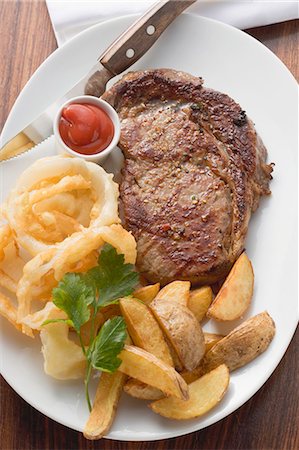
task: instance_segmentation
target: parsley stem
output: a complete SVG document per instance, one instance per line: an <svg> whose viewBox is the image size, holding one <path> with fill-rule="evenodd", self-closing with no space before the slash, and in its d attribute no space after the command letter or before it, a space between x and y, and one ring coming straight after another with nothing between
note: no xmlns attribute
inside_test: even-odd
<svg viewBox="0 0 299 450"><path fill-rule="evenodd" d="M94 337L95 327L95 320L98 310L98 308L95 304L93 308L93 313L91 321L90 339L90 348L94 340L95 336Z"/></svg>
<svg viewBox="0 0 299 450"><path fill-rule="evenodd" d="M89 383L91 374L92 366L89 358L93 350L95 337L94 338L95 326L95 320L98 309L96 305L95 304L93 311L91 322L90 336L89 345L87 352L86 351L83 345L82 339L79 335L81 344L85 357L86 355L87 362L86 373L84 382L85 384L85 392L86 398L88 405L89 410L91 413L92 407L89 394Z"/></svg>
<svg viewBox="0 0 299 450"><path fill-rule="evenodd" d="M80 342L81 347L84 355L86 357L87 355L85 347L83 342L81 333L79 332L78 334Z"/></svg>
<svg viewBox="0 0 299 450"><path fill-rule="evenodd" d="M89 394L89 383L92 367L90 362L87 363L87 364L85 380L84 381L85 387L85 391L86 399L88 404L89 412L91 412L92 408L91 402Z"/></svg>

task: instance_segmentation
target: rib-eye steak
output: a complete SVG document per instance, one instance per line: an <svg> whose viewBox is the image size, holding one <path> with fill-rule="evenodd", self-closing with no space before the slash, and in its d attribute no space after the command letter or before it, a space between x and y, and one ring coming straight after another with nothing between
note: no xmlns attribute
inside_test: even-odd
<svg viewBox="0 0 299 450"><path fill-rule="evenodd" d="M125 162L120 190L126 228L131 230L137 242L137 267L148 280L165 284L176 279L189 280L194 284L212 283L224 277L244 248L244 242L251 214L257 207L261 195L269 194L269 183L273 166L266 164L266 150L253 125L239 105L226 94L203 87L203 79L181 72L168 69L159 69L128 73L103 96L118 112L121 122L121 134L120 145L125 157Z"/></svg>

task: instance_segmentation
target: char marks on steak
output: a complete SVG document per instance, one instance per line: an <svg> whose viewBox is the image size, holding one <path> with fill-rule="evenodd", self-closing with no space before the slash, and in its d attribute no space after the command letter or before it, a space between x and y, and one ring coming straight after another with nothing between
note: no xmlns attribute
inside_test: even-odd
<svg viewBox="0 0 299 450"><path fill-rule="evenodd" d="M118 112L121 122L121 133L120 146L126 159L120 189L126 228L132 232L137 242L137 267L148 280L165 284L175 279L189 280L194 284L213 283L224 277L244 248L244 242L251 214L257 208L260 196L270 193L269 188L272 166L266 164L266 150L253 125L239 105L227 95L204 87L202 79L169 68L128 73L103 96Z"/></svg>

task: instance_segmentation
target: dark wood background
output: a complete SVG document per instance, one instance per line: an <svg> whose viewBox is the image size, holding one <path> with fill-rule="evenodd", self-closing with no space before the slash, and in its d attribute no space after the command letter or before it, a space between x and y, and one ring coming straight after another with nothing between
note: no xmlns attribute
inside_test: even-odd
<svg viewBox="0 0 299 450"><path fill-rule="evenodd" d="M299 436L298 427L299 423L298 392L299 370L298 363L299 333L297 332L280 364L267 382L251 400L225 419L201 431L178 438L163 441L139 443L123 443L115 441L105 440L90 442L84 439L81 434L68 429L45 417L26 403L1 378L1 409L0 450L36 450L53 449L58 450L91 449L114 450L227 450L299 450ZM0 129L2 129L7 116L18 94L34 71L57 46L44 1L0 1L0 41L1 87ZM299 32L298 21L289 22L247 30L247 32L261 41L275 53L299 80L298 53L299 44L298 39Z"/></svg>

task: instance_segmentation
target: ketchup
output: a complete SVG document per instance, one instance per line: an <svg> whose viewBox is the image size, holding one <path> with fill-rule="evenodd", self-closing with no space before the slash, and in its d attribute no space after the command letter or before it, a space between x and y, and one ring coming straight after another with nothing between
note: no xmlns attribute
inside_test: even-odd
<svg viewBox="0 0 299 450"><path fill-rule="evenodd" d="M107 148L114 136L114 125L108 114L99 107L88 103L80 104L76 102L65 107L62 112L59 124L59 130L61 137L65 144L73 150L81 154L92 155L100 152Z"/></svg>

